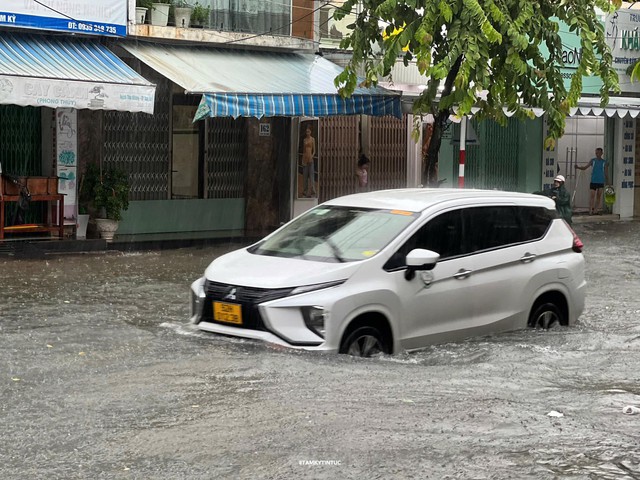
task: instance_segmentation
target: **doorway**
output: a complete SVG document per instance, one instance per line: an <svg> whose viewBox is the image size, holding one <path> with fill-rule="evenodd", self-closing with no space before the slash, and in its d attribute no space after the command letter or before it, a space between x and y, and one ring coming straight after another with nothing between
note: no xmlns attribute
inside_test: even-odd
<svg viewBox="0 0 640 480"><path fill-rule="evenodd" d="M171 199L178 199L202 198L202 183L201 179L202 173L200 158L202 136L200 131L202 122L193 122L198 104L196 96L174 95L172 111L172 140L171 173Z"/></svg>
<svg viewBox="0 0 640 480"><path fill-rule="evenodd" d="M574 116L566 119L565 135L559 139L557 144L558 160L558 170L556 174L564 175L566 181L565 185L572 198L572 205L574 213L585 213L589 211L590 194L589 189L591 174L591 169L583 170L574 169L576 164L583 166L589 162L595 155L595 149L599 147L604 148L605 140L605 118L594 116ZM603 157L607 158L607 151Z"/></svg>

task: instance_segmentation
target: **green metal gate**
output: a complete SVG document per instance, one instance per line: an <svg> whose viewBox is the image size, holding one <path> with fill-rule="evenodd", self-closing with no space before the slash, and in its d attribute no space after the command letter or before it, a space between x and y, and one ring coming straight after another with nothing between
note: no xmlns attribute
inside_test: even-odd
<svg viewBox="0 0 640 480"><path fill-rule="evenodd" d="M479 122L472 119L470 123L477 134L479 145L466 145L465 178L465 188L493 189L518 191L519 140L519 120L510 118L504 127L490 120ZM454 138L460 139L460 124L454 126ZM454 151L455 159L459 158L459 142L457 142Z"/></svg>
<svg viewBox="0 0 640 480"><path fill-rule="evenodd" d="M3 173L22 176L40 176L42 171L41 111L39 107L22 107L10 105L0 105L0 160Z"/></svg>
<svg viewBox="0 0 640 480"><path fill-rule="evenodd" d="M0 105L0 163L3 173L18 176L42 176L42 144L41 111L39 107L24 107L9 105ZM23 219L27 223L40 223L43 214L45 202L31 203ZM17 212L18 203L5 204L5 225L11 225Z"/></svg>

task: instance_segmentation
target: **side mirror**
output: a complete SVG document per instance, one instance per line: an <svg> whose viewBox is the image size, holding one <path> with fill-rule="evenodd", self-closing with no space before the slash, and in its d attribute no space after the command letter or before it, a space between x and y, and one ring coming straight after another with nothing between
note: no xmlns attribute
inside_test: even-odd
<svg viewBox="0 0 640 480"><path fill-rule="evenodd" d="M428 250L422 249L414 249L407 254L406 261L407 268L405 272L405 277L408 281L415 277L415 271L428 270L432 270L435 266L440 256L438 253Z"/></svg>

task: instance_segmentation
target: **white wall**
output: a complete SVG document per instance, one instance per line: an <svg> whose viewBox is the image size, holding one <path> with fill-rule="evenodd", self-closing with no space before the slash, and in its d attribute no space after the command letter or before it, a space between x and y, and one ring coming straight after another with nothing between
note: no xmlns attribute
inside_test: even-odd
<svg viewBox="0 0 640 480"><path fill-rule="evenodd" d="M615 156L609 155L608 161L615 157L613 165L613 184L616 194L616 201L613 207L613 213L619 215L621 219L630 219L633 217L634 203L634 186L635 130L635 124L636 120L628 117L624 119L616 118L615 125L615 137L614 144Z"/></svg>

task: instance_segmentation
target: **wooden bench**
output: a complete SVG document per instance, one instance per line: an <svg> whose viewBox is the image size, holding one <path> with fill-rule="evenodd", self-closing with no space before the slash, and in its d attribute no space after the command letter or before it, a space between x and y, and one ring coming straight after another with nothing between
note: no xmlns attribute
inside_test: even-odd
<svg viewBox="0 0 640 480"><path fill-rule="evenodd" d="M0 239L5 239L5 233L30 232L53 232L60 238L64 238L64 195L58 192L58 177L12 177L2 174L0 184ZM25 186L30 194L30 202L50 202L51 204L46 210L45 224L32 224L9 226L5 226L5 204L15 202L19 202L21 197L21 186Z"/></svg>

